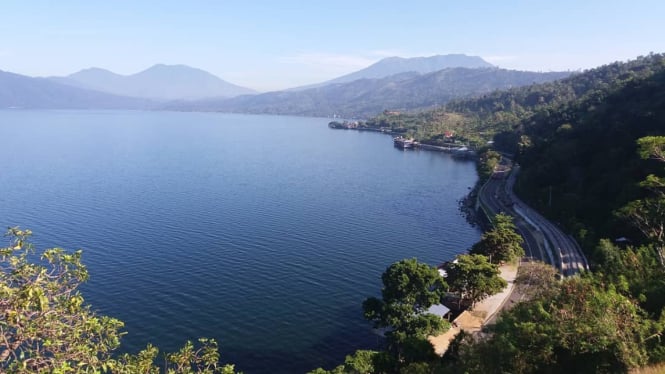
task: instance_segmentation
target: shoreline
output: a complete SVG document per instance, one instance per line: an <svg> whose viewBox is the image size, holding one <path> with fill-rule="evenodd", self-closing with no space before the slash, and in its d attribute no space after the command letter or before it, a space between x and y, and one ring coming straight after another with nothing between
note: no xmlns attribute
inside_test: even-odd
<svg viewBox="0 0 665 374"><path fill-rule="evenodd" d="M479 197L478 195L483 184L479 178L474 185L466 195L458 200L458 209L472 227L477 227L484 232L489 229L490 222L486 219L482 219L486 216L480 214L476 208L478 206L477 201ZM351 122L341 122L333 121L328 124L329 129L340 130L352 130L364 132L374 132L394 136L401 136L402 134L391 130L387 128L380 128L362 127L359 122L355 121ZM451 154L463 146L452 147L452 145L447 147L418 142L416 142L415 147L420 150L449 153ZM470 154L464 154L462 159L473 159L477 163L475 152L472 158Z"/></svg>
<svg viewBox="0 0 665 374"><path fill-rule="evenodd" d="M474 186L467 194L467 195L458 200L459 210L461 213L472 227L477 227L483 232L489 230L489 223L483 214L479 214L479 212L476 208L477 204L478 196L482 184L479 178Z"/></svg>
<svg viewBox="0 0 665 374"><path fill-rule="evenodd" d="M476 157L475 152L467 149L467 146L463 144L451 143L434 144L424 143L420 141L413 141L414 148L432 151L451 153L455 154L464 159L471 159ZM385 134L395 137L402 137L406 132L393 131L392 129L386 127L376 128L362 126L360 122L356 121L350 122L341 122L333 121L328 124L329 129L342 130L349 130L373 132Z"/></svg>

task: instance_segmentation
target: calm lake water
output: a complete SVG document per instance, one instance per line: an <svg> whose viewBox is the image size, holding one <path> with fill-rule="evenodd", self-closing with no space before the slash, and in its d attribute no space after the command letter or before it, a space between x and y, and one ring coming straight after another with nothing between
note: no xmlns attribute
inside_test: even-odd
<svg viewBox="0 0 665 374"><path fill-rule="evenodd" d="M327 119L192 113L87 111L0 111L0 130L2 134L2 166L0 170L0 225L31 228L38 248L61 246L71 250L82 248L92 278L83 288L84 295L97 311L126 321L124 346L133 353L151 341L163 350L175 350L187 340L210 336L220 342L222 358L247 373L302 373L320 366L330 368L357 349L377 347L378 340L362 317L361 304L365 297L380 294L380 274L395 260L414 257L433 265L449 259L479 239L479 231L469 226L458 210L458 202L477 179L473 163L453 160L448 155L423 151L401 151L392 147L392 138L381 134L327 129Z"/></svg>

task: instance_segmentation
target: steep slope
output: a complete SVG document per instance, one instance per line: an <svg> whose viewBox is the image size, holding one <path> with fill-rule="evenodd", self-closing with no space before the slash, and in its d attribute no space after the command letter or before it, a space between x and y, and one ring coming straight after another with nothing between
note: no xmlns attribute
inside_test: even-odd
<svg viewBox="0 0 665 374"><path fill-rule="evenodd" d="M167 65L159 64L138 73L126 76L116 74L106 70L97 68L86 69L68 76L59 78L52 78L59 82L124 96L147 98L161 100L191 100L216 97L231 97L256 93L255 91L229 83L205 71L183 65Z"/></svg>
<svg viewBox="0 0 665 374"><path fill-rule="evenodd" d="M524 169L519 186L521 192L529 201L591 243L593 239L604 236L614 238L626 236L636 240L640 236L627 227L624 221L612 219L612 213L630 201L642 197L646 190L638 186L638 182L644 179L647 174L656 172L659 165L642 161L637 152L637 138L653 135L665 136L665 57L661 55L631 66L621 65L605 67L619 72L617 81L608 87L594 90L582 97L547 113L539 112L517 129L517 134L529 140L529 145L522 148L520 158Z"/></svg>
<svg viewBox="0 0 665 374"><path fill-rule="evenodd" d="M80 88L58 83L44 78L34 78L7 72L0 71L0 108L52 109L144 109L152 107L154 103L148 100L124 97Z"/></svg>
<svg viewBox="0 0 665 374"><path fill-rule="evenodd" d="M192 103L173 103L168 105L168 109L222 111L252 113L328 116L335 114L347 117L365 117L373 115L386 109L403 110L428 107L444 103L456 98L490 92L494 90L553 80L565 77L569 73L542 73L513 71L493 68L485 69L451 68L423 75L412 72L399 74L379 79L362 79L347 83L330 85L306 90L274 92L252 96L243 96L227 100L208 100Z"/></svg>

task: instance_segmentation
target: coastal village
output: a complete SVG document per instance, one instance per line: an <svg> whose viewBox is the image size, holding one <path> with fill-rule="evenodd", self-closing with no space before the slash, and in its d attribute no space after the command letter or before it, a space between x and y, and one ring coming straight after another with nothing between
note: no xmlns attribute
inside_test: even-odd
<svg viewBox="0 0 665 374"><path fill-rule="evenodd" d="M465 144L456 139L453 131L447 131L444 133L445 143L438 145L424 143L419 141L402 131L396 130L389 127L375 127L369 126L364 122L355 120L349 121L333 121L328 124L329 128L334 129L338 129L364 131L370 131L384 133L393 136L393 143L394 147L402 150L413 149L419 149L442 152L451 153L454 157L464 159L471 159L476 157L476 152Z"/></svg>

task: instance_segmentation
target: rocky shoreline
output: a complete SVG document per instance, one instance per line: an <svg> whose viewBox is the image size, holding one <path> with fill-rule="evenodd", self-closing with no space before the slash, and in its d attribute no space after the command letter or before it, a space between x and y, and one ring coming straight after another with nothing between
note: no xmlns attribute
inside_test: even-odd
<svg viewBox="0 0 665 374"><path fill-rule="evenodd" d="M483 231L490 229L486 216L476 209L477 204L478 194L482 185L480 178L465 197L461 198L458 202L460 212L471 226L480 228Z"/></svg>

